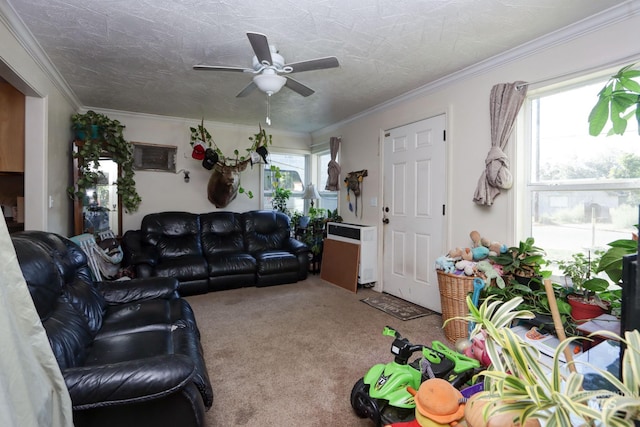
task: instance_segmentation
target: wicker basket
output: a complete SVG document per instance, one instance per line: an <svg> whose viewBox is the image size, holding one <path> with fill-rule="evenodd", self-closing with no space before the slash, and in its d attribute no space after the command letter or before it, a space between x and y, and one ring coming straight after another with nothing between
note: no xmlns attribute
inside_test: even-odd
<svg viewBox="0 0 640 427"><path fill-rule="evenodd" d="M446 273L437 269L437 273L441 302L442 314L443 322L448 319L461 316L465 316L469 313L466 301L466 296L473 291L473 285L474 277L471 276L457 275ZM444 332L447 339L453 343L460 338L468 337L468 322L460 320L452 320L444 328Z"/></svg>

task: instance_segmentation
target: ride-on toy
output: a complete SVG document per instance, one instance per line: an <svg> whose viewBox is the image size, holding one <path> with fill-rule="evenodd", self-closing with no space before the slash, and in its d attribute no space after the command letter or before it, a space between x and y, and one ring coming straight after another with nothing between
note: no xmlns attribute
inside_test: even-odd
<svg viewBox="0 0 640 427"><path fill-rule="evenodd" d="M351 393L351 404L356 414L362 418L370 418L377 427L387 424L412 420L415 416L415 405L414 397L407 387L417 391L422 382L430 378L441 378L448 381L457 388L466 383L480 366L478 361L451 350L439 341L432 341L432 349L424 345L411 343L392 328L388 326L383 329L383 335L395 337L391 347L391 353L395 355L394 360L386 364L375 364L354 386ZM422 355L409 363L409 360L416 351Z"/></svg>

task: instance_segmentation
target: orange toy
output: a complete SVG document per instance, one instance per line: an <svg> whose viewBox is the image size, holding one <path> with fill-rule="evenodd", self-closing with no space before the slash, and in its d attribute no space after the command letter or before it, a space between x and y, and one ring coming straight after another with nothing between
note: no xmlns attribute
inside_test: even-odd
<svg viewBox="0 0 640 427"><path fill-rule="evenodd" d="M416 419L421 427L442 426L455 426L463 418L465 406L462 393L444 379L438 378L434 378L424 381L415 395L416 411Z"/></svg>

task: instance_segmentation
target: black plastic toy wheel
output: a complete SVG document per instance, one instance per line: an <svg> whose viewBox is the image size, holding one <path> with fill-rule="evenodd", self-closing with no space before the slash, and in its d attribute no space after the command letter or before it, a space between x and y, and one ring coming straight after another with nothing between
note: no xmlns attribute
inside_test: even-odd
<svg viewBox="0 0 640 427"><path fill-rule="evenodd" d="M377 401L369 396L369 385L364 383L363 378L362 378L357 381L352 390L351 395L351 404L357 416L361 418L370 418L374 423L376 427L380 427L382 424L380 410Z"/></svg>

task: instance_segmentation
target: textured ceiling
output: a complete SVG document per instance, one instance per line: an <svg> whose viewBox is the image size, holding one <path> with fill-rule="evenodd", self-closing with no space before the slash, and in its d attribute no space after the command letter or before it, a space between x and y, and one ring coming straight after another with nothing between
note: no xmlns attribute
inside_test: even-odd
<svg viewBox="0 0 640 427"><path fill-rule="evenodd" d="M92 107L252 125L265 122L266 95L256 90L244 99L235 97L251 80L251 74L191 70L194 64L225 65L250 68L253 53L245 32L263 32L288 63L334 55L341 62L338 68L297 73L291 76L317 92L306 99L285 87L271 98L271 116L273 128L309 132L335 123L457 71L624 2L609 0L275 0L267 1L197 0L8 0L83 105Z"/></svg>

